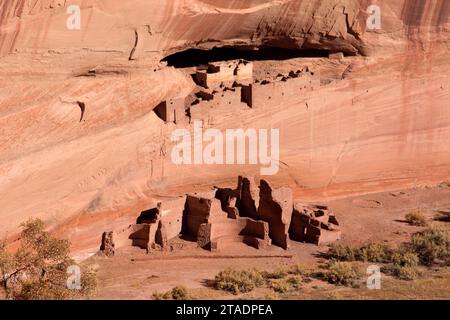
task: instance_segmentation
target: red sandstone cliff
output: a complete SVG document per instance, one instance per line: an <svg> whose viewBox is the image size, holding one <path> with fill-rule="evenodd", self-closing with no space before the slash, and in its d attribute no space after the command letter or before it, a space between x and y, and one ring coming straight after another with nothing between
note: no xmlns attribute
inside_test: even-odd
<svg viewBox="0 0 450 320"><path fill-rule="evenodd" d="M170 133L174 127L165 125L153 114L152 109L167 96L186 95L194 88L191 79L178 69L164 67L159 61L169 54L189 48L210 48L214 46L234 46L248 49L265 46L296 49L320 49L344 52L355 57L339 62L330 62L323 59L311 62L326 75L333 75L326 85L311 93L301 104L295 103L262 111L229 109L228 113L214 115L217 128L281 127L281 170L273 181L297 187L297 195L308 199L387 189L446 180L450 177L449 39L449 2L445 0L376 1L382 11L382 30L367 32L365 22L370 1L337 0L321 1L291 0L195 0L77 1L51 0L2 0L0 7L0 235L14 234L19 224L29 216L40 216L53 226L71 223L69 234L81 250L91 247L90 237L95 238L113 219L144 206L156 196L185 191L185 186L208 185L215 181L234 179L238 173L257 173L260 167L174 166L170 159ZM81 7L81 30L66 29L67 6L78 3ZM80 102L86 107L84 117L80 122ZM289 64L280 62L279 67L288 70ZM336 76L336 70L341 70L343 76Z"/></svg>

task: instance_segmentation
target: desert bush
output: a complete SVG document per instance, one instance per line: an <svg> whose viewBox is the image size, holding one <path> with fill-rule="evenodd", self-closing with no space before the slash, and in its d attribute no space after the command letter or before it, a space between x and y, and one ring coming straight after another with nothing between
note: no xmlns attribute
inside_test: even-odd
<svg viewBox="0 0 450 320"><path fill-rule="evenodd" d="M361 261L379 263L389 262L391 258L392 253L390 249L385 245L378 243L369 243L358 250L357 260Z"/></svg>
<svg viewBox="0 0 450 320"><path fill-rule="evenodd" d="M152 298L155 300L172 300L171 290L167 292L163 293L157 293L157 292L152 295Z"/></svg>
<svg viewBox="0 0 450 320"><path fill-rule="evenodd" d="M70 243L66 240L54 238L49 232L45 231L45 225L40 219L31 219L22 225L21 240L21 244L18 250L13 254L9 253L4 242L0 244L0 283L3 287L8 299L27 300L45 299L49 300L76 299L89 297L94 294L97 284L96 274L91 270L83 270L81 274L81 290L67 288L67 278L68 280L67 268L76 263L69 257L69 251Z"/></svg>
<svg viewBox="0 0 450 320"><path fill-rule="evenodd" d="M358 272L350 263L346 262L331 262L328 267L328 269L323 275L325 279L329 282L333 284L342 285L348 286L353 285L354 282L359 279Z"/></svg>
<svg viewBox="0 0 450 320"><path fill-rule="evenodd" d="M418 273L415 268L411 267L399 267L397 273L396 271L396 275L399 279L404 280L413 280L417 278L418 274Z"/></svg>
<svg viewBox="0 0 450 320"><path fill-rule="evenodd" d="M297 290L301 288L304 278L300 275L295 275L287 278L286 281L290 286L293 290Z"/></svg>
<svg viewBox="0 0 450 320"><path fill-rule="evenodd" d="M421 264L428 266L432 265L436 260L440 260L444 262L449 261L450 257L450 232L449 230L437 227L432 227L424 231L412 235L410 243L407 245L412 252L416 253L419 258Z"/></svg>
<svg viewBox="0 0 450 320"><path fill-rule="evenodd" d="M154 293L152 296L154 300L186 300L189 298L188 294L188 290L183 286L176 286L171 290L164 293Z"/></svg>
<svg viewBox="0 0 450 320"><path fill-rule="evenodd" d="M177 286L173 288L171 292L172 298L175 300L185 300L188 298L188 294L187 289L183 286Z"/></svg>
<svg viewBox="0 0 450 320"><path fill-rule="evenodd" d="M426 226L427 224L427 219L423 213L419 210L416 210L406 214L405 219L410 225L419 226Z"/></svg>
<svg viewBox="0 0 450 320"><path fill-rule="evenodd" d="M254 269L246 270L239 271L231 269L227 269L223 271L216 275L214 283L214 287L217 289L232 292L233 294L246 293L251 291L260 286L264 284L264 279L260 272Z"/></svg>
<svg viewBox="0 0 450 320"><path fill-rule="evenodd" d="M404 267L413 267L420 263L420 264L428 266L439 260L443 264L448 264L450 261L450 231L446 229L433 226L426 230L412 235L411 240L396 250L389 249L386 245L378 243L370 243L360 248L352 248L336 244L330 245L327 256L331 259L342 261L361 261L379 263L392 263Z"/></svg>
<svg viewBox="0 0 450 320"><path fill-rule="evenodd" d="M270 286L275 292L280 293L285 293L291 290L290 287L290 285L284 280L280 280L278 281L272 281L270 285Z"/></svg>
<svg viewBox="0 0 450 320"><path fill-rule="evenodd" d="M394 264L388 264L390 265L383 266L381 270L383 273L391 275L401 280L413 280L417 278L418 274L417 270L413 267L402 266Z"/></svg>
<svg viewBox="0 0 450 320"><path fill-rule="evenodd" d="M360 255L359 249L354 249L348 246L346 246L339 244L333 243L329 245L329 248L327 253L327 257L330 259L334 259L340 261L356 261L358 256Z"/></svg>
<svg viewBox="0 0 450 320"><path fill-rule="evenodd" d="M277 270L272 272L268 271L262 271L261 274L265 279L281 279L287 276L288 275L288 271L284 269L279 269Z"/></svg>
<svg viewBox="0 0 450 320"><path fill-rule="evenodd" d="M264 300L278 300L279 298L277 294L273 292L271 292L267 293L264 297Z"/></svg>
<svg viewBox="0 0 450 320"><path fill-rule="evenodd" d="M386 246L382 244L376 243L369 243L364 246L360 248L352 248L348 246L344 246L339 244L331 244L327 254L328 258L333 259L339 261L359 261L380 262L384 262L389 261L392 253L390 249Z"/></svg>
<svg viewBox="0 0 450 320"><path fill-rule="evenodd" d="M302 276L298 275L293 275L286 278L271 281L270 286L275 292L280 293L284 293L297 290L300 289L303 282L303 280Z"/></svg>
<svg viewBox="0 0 450 320"><path fill-rule="evenodd" d="M310 277L313 273L313 271L310 267L298 264L297 265L293 265L288 271L288 274L293 275L297 275L306 278Z"/></svg>
<svg viewBox="0 0 450 320"><path fill-rule="evenodd" d="M404 267L414 267L418 265L419 263L419 258L417 254L406 249L401 248L394 253L393 252L392 259L392 263L399 266Z"/></svg>

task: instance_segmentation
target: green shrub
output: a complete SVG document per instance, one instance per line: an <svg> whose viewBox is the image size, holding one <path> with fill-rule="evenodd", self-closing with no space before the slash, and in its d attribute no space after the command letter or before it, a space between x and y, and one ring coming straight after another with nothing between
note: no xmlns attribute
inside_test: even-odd
<svg viewBox="0 0 450 320"><path fill-rule="evenodd" d="M301 287L303 280L302 276L298 275L295 275L291 276L287 277L289 278L279 280L275 280L271 282L270 287L276 292L280 293L284 293L292 291L299 290Z"/></svg>
<svg viewBox="0 0 450 320"><path fill-rule="evenodd" d="M356 261L358 256L360 254L358 249L354 249L349 247L350 246L344 246L340 244L333 243L329 245L329 249L328 250L327 255L329 259L334 259L340 261Z"/></svg>
<svg viewBox="0 0 450 320"><path fill-rule="evenodd" d="M332 244L329 246L329 250L327 254L329 258L334 259L340 261L358 261L381 262L385 262L389 261L392 253L390 249L386 246L382 244L376 243L370 243L360 248L352 248L348 246L344 246L339 244Z"/></svg>
<svg viewBox="0 0 450 320"><path fill-rule="evenodd" d="M413 280L417 278L418 274L415 268L409 267L400 267L397 272L396 275L399 279L404 280Z"/></svg>
<svg viewBox="0 0 450 320"><path fill-rule="evenodd" d="M329 282L333 284L349 286L352 285L359 278L357 270L353 268L351 264L346 262L333 262L329 264L328 269L324 274L324 278Z"/></svg>
<svg viewBox="0 0 450 320"><path fill-rule="evenodd" d="M288 275L288 271L284 269L279 269L277 270L272 272L266 271L261 272L261 275L266 279L281 279L287 276Z"/></svg>
<svg viewBox="0 0 450 320"><path fill-rule="evenodd" d="M21 244L15 253L10 253L7 249L6 243L0 240L0 284L3 288L8 299L23 300L57 300L84 299L92 297L95 293L97 286L97 273L85 267L81 274L81 290L71 290L67 285L68 275L68 268L76 264L70 256L70 242L66 240L57 238L47 231L44 222L39 219L31 219L21 225L23 229L21 233Z"/></svg>
<svg viewBox="0 0 450 320"><path fill-rule="evenodd" d="M428 266L432 265L436 260L442 260L444 263L450 259L450 231L448 230L436 227L432 227L424 231L413 235L409 244L409 249L417 254L420 260L421 264Z"/></svg>
<svg viewBox="0 0 450 320"><path fill-rule="evenodd" d="M406 267L414 267L418 265L420 261L418 256L416 253L401 249L400 249L392 255L392 263L399 266Z"/></svg>
<svg viewBox="0 0 450 320"><path fill-rule="evenodd" d="M279 299L278 295L276 293L270 292L271 293L267 293L264 297L264 300L275 300Z"/></svg>
<svg viewBox="0 0 450 320"><path fill-rule="evenodd" d="M154 293L153 295L153 299L156 300L187 300L188 298L188 293L187 289L183 286L176 286L171 290L164 293Z"/></svg>
<svg viewBox="0 0 450 320"><path fill-rule="evenodd" d="M359 249L359 256L357 256L357 260L368 262L381 263L388 262L391 258L392 253L390 249L385 245L377 243L370 243Z"/></svg>
<svg viewBox="0 0 450 320"><path fill-rule="evenodd" d="M289 291L290 291L290 287L288 283L284 280L279 280L281 281L272 281L270 286L275 292L280 293L285 293Z"/></svg>
<svg viewBox="0 0 450 320"><path fill-rule="evenodd" d="M264 284L264 279L260 272L254 269L246 270L239 271L231 269L227 269L223 271L216 275L214 283L214 287L217 289L232 292L233 294L246 293L251 291L260 286Z"/></svg>
<svg viewBox="0 0 450 320"><path fill-rule="evenodd" d="M165 293L154 293L152 296L154 300L171 300L172 298L171 292L169 291Z"/></svg>
<svg viewBox="0 0 450 320"><path fill-rule="evenodd" d="M382 272L393 276L401 280L413 280L417 278L418 274L417 270L415 268L411 267L410 267L391 264L390 265L384 266L381 270Z"/></svg>
<svg viewBox="0 0 450 320"><path fill-rule="evenodd" d="M171 292L172 298L175 300L185 300L188 298L188 294L187 289L183 286L177 286L173 288Z"/></svg>
<svg viewBox="0 0 450 320"><path fill-rule="evenodd" d="M296 275L304 277L309 277L313 274L313 270L310 267L298 264L293 266L287 272L291 275Z"/></svg>
<svg viewBox="0 0 450 320"><path fill-rule="evenodd" d="M416 210L409 213L405 216L405 220L411 225L418 226L426 226L427 224L427 219L423 213L419 210Z"/></svg>
<svg viewBox="0 0 450 320"><path fill-rule="evenodd" d="M295 275L287 278L286 282L293 288L291 289L297 290L301 288L303 281L303 277L300 275Z"/></svg>

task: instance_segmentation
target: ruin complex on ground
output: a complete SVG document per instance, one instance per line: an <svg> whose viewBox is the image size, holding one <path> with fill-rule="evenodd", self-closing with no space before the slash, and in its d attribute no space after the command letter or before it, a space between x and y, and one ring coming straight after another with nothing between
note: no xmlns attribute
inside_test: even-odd
<svg viewBox="0 0 450 320"><path fill-rule="evenodd" d="M208 192L183 195L174 200L159 202L156 207L144 211L136 218L136 223L124 229L103 232L100 250L107 256L112 256L117 248L129 246L135 246L149 251L156 250L171 250L171 240L179 238L197 243L198 247L213 251L221 250L231 243L243 243L258 249L264 249L271 245L275 245L288 250L290 241L304 242L320 245L332 242L340 239L341 233L336 217L328 207L302 203L293 199L292 190L286 187L275 188L265 180L261 180L258 186L252 177L239 177L237 187L233 189L216 187Z"/></svg>

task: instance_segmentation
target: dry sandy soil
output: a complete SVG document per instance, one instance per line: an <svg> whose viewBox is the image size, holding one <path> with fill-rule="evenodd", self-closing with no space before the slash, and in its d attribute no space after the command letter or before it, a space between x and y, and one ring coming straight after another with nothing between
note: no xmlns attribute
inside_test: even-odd
<svg viewBox="0 0 450 320"><path fill-rule="evenodd" d="M273 246L266 250L258 250L242 244L236 244L218 253L213 253L197 248L195 243L184 242L185 249L172 252L146 254L143 250L131 248L123 249L113 258L94 256L84 263L98 269L99 286L97 299L151 299L155 292L163 293L179 285L186 286L193 298L204 299L234 299L238 298L259 299L271 298L296 299L367 299L371 298L392 299L431 299L450 298L450 269L445 267L439 271L427 270L424 276L414 281L402 281L383 275L382 280L382 290L367 290L364 285L357 289L338 287L316 280L305 285L301 291L284 295L275 295L268 289L260 289L248 294L236 296L210 288L211 281L217 273L229 267L240 270L251 268L262 270L273 271L297 264L311 266L318 269L323 260L319 254L327 251L327 247L292 242L292 247L288 251ZM425 187L341 199L322 203L329 205L335 212L342 226L343 236L341 242L355 247L370 242L383 242L393 248L408 240L410 235L424 229L410 225L404 221L406 214L418 209L431 221L440 212L450 212L450 187L444 185L440 187ZM448 228L448 222L434 222Z"/></svg>

